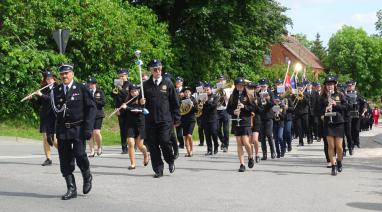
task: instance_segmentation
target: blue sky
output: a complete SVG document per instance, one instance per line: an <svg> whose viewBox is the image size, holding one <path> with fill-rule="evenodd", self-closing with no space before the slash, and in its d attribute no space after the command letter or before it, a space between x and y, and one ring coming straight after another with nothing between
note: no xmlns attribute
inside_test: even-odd
<svg viewBox="0 0 382 212"><path fill-rule="evenodd" d="M331 36L344 25L352 26L363 29L370 34L376 34L375 23L377 21L376 12L380 9L382 9L382 0L276 0L289 9L285 14L293 20L293 28L288 27L288 31L292 34L301 33L306 34L309 40L314 40L317 32L321 35L321 39L326 47L327 43Z"/></svg>

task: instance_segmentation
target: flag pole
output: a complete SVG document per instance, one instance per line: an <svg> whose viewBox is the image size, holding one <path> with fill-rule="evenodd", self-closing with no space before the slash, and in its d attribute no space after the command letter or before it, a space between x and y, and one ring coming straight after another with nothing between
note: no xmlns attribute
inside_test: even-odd
<svg viewBox="0 0 382 212"><path fill-rule="evenodd" d="M286 71L283 83L283 86L285 86L286 78L287 78L287 74L288 74L291 62L289 59L288 62L287 71Z"/></svg>

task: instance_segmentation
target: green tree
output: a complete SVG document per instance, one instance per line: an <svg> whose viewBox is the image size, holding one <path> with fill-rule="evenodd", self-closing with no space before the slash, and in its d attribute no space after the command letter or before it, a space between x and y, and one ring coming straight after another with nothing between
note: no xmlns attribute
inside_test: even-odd
<svg viewBox="0 0 382 212"><path fill-rule="evenodd" d="M179 60L176 66L180 68L176 73L182 73L187 80L193 82L200 80L214 80L220 74L224 74L231 78L241 75L247 77L253 77L259 74L262 64L262 58L265 52L269 49L270 45L278 41L287 24L291 23L290 19L284 15L286 9L274 0L242 0L238 1L226 0L221 1L213 0L200 1L182 0L160 0L156 1L140 0L134 0L138 4L147 5L155 11L158 15L160 20L169 24L169 30L173 40L173 46L177 55L179 55Z"/></svg>
<svg viewBox="0 0 382 212"><path fill-rule="evenodd" d="M379 36L382 36L382 10L379 10L376 15L377 15L377 19L378 19L376 23L375 22L376 30L379 31Z"/></svg>
<svg viewBox="0 0 382 212"><path fill-rule="evenodd" d="M0 3L0 67L1 72L0 79L1 86L0 91L0 119L21 115L30 118L31 107L19 107L19 100L26 94L38 88L42 70L49 67L55 72L58 64L62 62L71 62L75 64L75 74L78 79L85 79L89 76L95 76L101 87L108 93L112 88L112 79L116 77L116 71L118 67L125 67L130 68L130 76L133 81L138 81L139 76L135 62L134 50L139 48L142 52L142 59L146 65L150 59L157 58L164 61L165 68L171 70L174 58L170 45L170 38L166 23L159 23L156 15L146 7L135 7L126 2L111 0L100 1L96 0L73 1L39 0L32 1L14 0L5 0ZM71 35L65 55L58 55L56 45L52 37L52 32L59 28L71 29Z"/></svg>
<svg viewBox="0 0 382 212"><path fill-rule="evenodd" d="M315 54L322 62L326 59L327 53L325 48L323 47L322 42L320 39L320 37L319 33L316 34L316 38L313 42L310 48L311 52Z"/></svg>
<svg viewBox="0 0 382 212"><path fill-rule="evenodd" d="M309 40L305 34L301 33L296 33L298 34L293 35L298 41L298 42L304 46L308 49L310 49L312 47L313 43L313 42Z"/></svg>
<svg viewBox="0 0 382 212"><path fill-rule="evenodd" d="M382 40L380 37L370 36L362 29L358 29L348 26L344 26L341 30L337 31L329 40L328 51L327 66L331 72L333 72L339 75L345 74L349 74L351 78L357 81L357 86L363 94L368 97L380 96L382 90L380 86L382 82Z"/></svg>

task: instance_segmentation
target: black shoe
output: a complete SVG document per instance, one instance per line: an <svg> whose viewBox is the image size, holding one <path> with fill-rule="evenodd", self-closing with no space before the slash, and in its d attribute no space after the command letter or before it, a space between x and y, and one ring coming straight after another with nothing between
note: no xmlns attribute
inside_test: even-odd
<svg viewBox="0 0 382 212"><path fill-rule="evenodd" d="M359 148L360 148L360 144L355 145Z"/></svg>
<svg viewBox="0 0 382 212"><path fill-rule="evenodd" d="M318 137L317 142L321 142L321 138L319 138Z"/></svg>
<svg viewBox="0 0 382 212"><path fill-rule="evenodd" d="M179 145L179 149L184 149L184 145Z"/></svg>
<svg viewBox="0 0 382 212"><path fill-rule="evenodd" d="M276 156L275 153L271 153L271 157L273 160Z"/></svg>
<svg viewBox="0 0 382 212"><path fill-rule="evenodd" d="M91 169L86 170L88 171L82 172L83 180L83 194L87 194L91 191L92 187L92 176L90 170Z"/></svg>
<svg viewBox="0 0 382 212"><path fill-rule="evenodd" d="M214 154L217 154L218 152L218 147L214 148Z"/></svg>
<svg viewBox="0 0 382 212"><path fill-rule="evenodd" d="M291 145L287 147L287 151L289 152L292 151L292 146Z"/></svg>
<svg viewBox="0 0 382 212"><path fill-rule="evenodd" d="M137 167L133 166L130 166L129 165L128 170L133 170Z"/></svg>
<svg viewBox="0 0 382 212"><path fill-rule="evenodd" d="M76 185L74 176L71 174L66 177L65 178L67 186L67 190L66 194L65 194L60 198L63 200L68 200L72 198L76 198L77 196Z"/></svg>
<svg viewBox="0 0 382 212"><path fill-rule="evenodd" d="M48 166L52 165L52 160L48 159L47 159L40 165L44 166Z"/></svg>
<svg viewBox="0 0 382 212"><path fill-rule="evenodd" d="M304 143L299 143L298 147L299 146L304 146Z"/></svg>
<svg viewBox="0 0 382 212"><path fill-rule="evenodd" d="M260 162L260 157L259 156L255 156L255 162L258 163Z"/></svg>
<svg viewBox="0 0 382 212"><path fill-rule="evenodd" d="M285 151L282 151L280 156L283 157L285 156Z"/></svg>
<svg viewBox="0 0 382 212"><path fill-rule="evenodd" d="M205 146L203 145L205 144L201 143L197 146Z"/></svg>
<svg viewBox="0 0 382 212"><path fill-rule="evenodd" d="M169 164L169 171L170 173L174 173L175 169L175 165L176 164L173 163Z"/></svg>
<svg viewBox="0 0 382 212"><path fill-rule="evenodd" d="M264 156L260 159L263 160L267 160L267 154L266 153L262 155Z"/></svg>
<svg viewBox="0 0 382 212"><path fill-rule="evenodd" d="M224 153L228 152L228 148L227 147L223 147L223 151Z"/></svg>
<svg viewBox="0 0 382 212"><path fill-rule="evenodd" d="M332 176L336 176L337 174L336 166L335 165L331 165L333 166L330 168L332 168L331 173Z"/></svg>
<svg viewBox="0 0 382 212"><path fill-rule="evenodd" d="M254 164L254 159L253 158L249 158L248 161L248 166L249 168L253 168Z"/></svg>
<svg viewBox="0 0 382 212"><path fill-rule="evenodd" d="M277 154L276 158L280 158L281 157L280 154Z"/></svg>
<svg viewBox="0 0 382 212"><path fill-rule="evenodd" d="M156 172L153 177L155 178L159 178L163 176L163 171L158 171L160 172Z"/></svg>
<svg viewBox="0 0 382 212"><path fill-rule="evenodd" d="M245 172L245 166L242 164L241 164L239 169L238 172Z"/></svg>
<svg viewBox="0 0 382 212"><path fill-rule="evenodd" d="M212 155L212 151L209 151L204 155L209 156L207 155Z"/></svg>
<svg viewBox="0 0 382 212"><path fill-rule="evenodd" d="M128 150L127 149L123 149L121 153L122 154L128 154Z"/></svg>
<svg viewBox="0 0 382 212"><path fill-rule="evenodd" d="M346 157L346 153L347 155L346 151L347 150L343 151L343 156Z"/></svg>
<svg viewBox="0 0 382 212"><path fill-rule="evenodd" d="M338 172L342 172L342 161L337 161L337 168Z"/></svg>
<svg viewBox="0 0 382 212"><path fill-rule="evenodd" d="M224 146L225 145L221 145L220 148L220 150L223 150Z"/></svg>
<svg viewBox="0 0 382 212"><path fill-rule="evenodd" d="M349 148L349 155L352 156L353 154L353 149Z"/></svg>

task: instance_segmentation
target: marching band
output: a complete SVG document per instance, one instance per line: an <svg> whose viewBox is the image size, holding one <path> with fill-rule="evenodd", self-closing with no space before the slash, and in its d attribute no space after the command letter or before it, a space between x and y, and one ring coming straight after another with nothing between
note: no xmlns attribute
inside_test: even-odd
<svg viewBox="0 0 382 212"><path fill-rule="evenodd" d="M244 151L248 159L248 168L253 168L255 164L268 159L268 148L272 159L282 158L292 150L292 139L297 136L299 145L302 149L305 143L312 144L314 140L324 142L324 154L333 177L343 170L343 156L354 154L354 147L360 147L359 132L374 121L372 112L370 106L356 89L356 84L353 80L346 81L346 87L339 86L336 76L326 76L323 86L318 82L297 83L296 90L286 87L282 80L277 80L273 89L267 79L261 79L257 82L251 82L241 77L235 78L233 87L228 86L224 76L220 76L215 88L208 82L201 83L195 88L183 85L184 81L182 77L177 77L174 85L170 75L162 73L162 63L158 60L152 60L148 65L152 76L143 78L142 72L141 85L128 82L128 69L122 68L117 71L118 79L114 80L114 88L112 94L115 100L115 110L110 116L117 113L120 132L122 154L129 154L131 164L127 169L132 170L136 168L135 145L141 151L144 157L143 165L147 167L150 157L155 179L162 177L164 166L162 156L169 166L169 173L175 172L175 161L178 156L178 148L186 147L186 157L192 157L194 153L192 136L197 125L201 147L206 140L207 146L205 156L218 155L220 139L222 152L227 152L229 145L229 124L237 142L237 153L240 165L238 171L243 173L246 169ZM73 65L65 64L59 68L62 84L56 83L51 72L45 72L41 89L26 98L30 99L36 94L42 105L40 130L44 135L44 147L47 158L43 165L51 165L49 145L55 145L57 136L61 171L67 183L68 192L61 199L75 198L77 194L73 172L75 159L83 175L84 183L84 195L91 190L92 182L88 158L102 154L101 124L104 117L105 94L96 86L97 80L93 77L89 78L87 87L73 80L74 70ZM90 155L85 154L85 140L90 140ZM259 140L261 143L262 157L259 156ZM97 152L94 148L93 138L97 144Z"/></svg>

